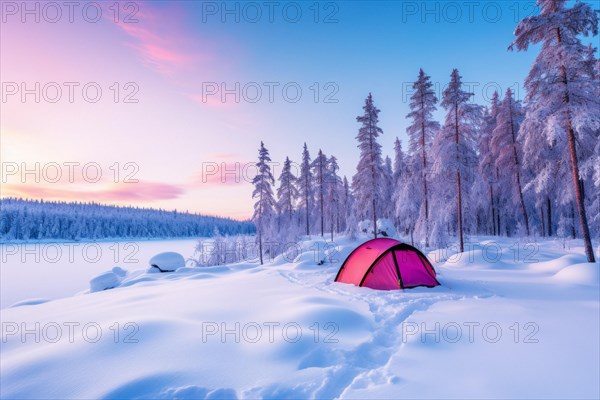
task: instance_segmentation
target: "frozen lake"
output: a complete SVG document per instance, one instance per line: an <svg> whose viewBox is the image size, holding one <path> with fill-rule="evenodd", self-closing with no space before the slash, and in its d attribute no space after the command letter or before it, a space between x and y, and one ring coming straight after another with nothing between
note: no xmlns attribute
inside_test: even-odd
<svg viewBox="0 0 600 400"><path fill-rule="evenodd" d="M182 254L186 259L193 256L195 246L199 239L182 239L180 240L165 240L92 242L0 244L0 308L5 308L19 301L38 298L51 299L71 296L89 288L89 281L92 277L117 265L127 270L147 268L150 257L160 252L173 251Z"/></svg>

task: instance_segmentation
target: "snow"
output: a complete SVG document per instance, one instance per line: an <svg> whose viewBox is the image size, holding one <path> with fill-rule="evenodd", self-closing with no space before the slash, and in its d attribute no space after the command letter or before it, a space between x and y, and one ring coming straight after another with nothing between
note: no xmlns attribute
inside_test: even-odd
<svg viewBox="0 0 600 400"><path fill-rule="evenodd" d="M156 255L152 257L149 261L149 265L153 268L157 267L161 270L167 272L174 271L180 268L185 267L185 261L184 257L180 254L175 252L164 252Z"/></svg>
<svg viewBox="0 0 600 400"><path fill-rule="evenodd" d="M267 264L245 263L198 268L185 267L168 274L150 274L142 270L130 270L125 276L118 270L109 271L123 280L113 289L2 310L2 325L0 396L4 398L458 398L598 398L600 394L600 318L598 265L586 263L581 241L573 241L567 250L559 241L544 240L526 244L515 239L481 237L468 240L465 254L431 249L425 252L434 262L442 287L385 292L332 282L344 258L360 243L337 237L335 251L318 238L303 243L300 255L282 255ZM79 323L69 333L68 323Z"/></svg>
<svg viewBox="0 0 600 400"><path fill-rule="evenodd" d="M90 278L106 271L117 265L129 270L147 268L149 259L159 252L173 251L192 258L198 239L177 240L107 241L50 243L42 242L19 244L0 244L0 310L16 303L35 298L54 299L69 296L88 288ZM211 242L213 238L204 238L204 242ZM15 285L17 281L25 284Z"/></svg>

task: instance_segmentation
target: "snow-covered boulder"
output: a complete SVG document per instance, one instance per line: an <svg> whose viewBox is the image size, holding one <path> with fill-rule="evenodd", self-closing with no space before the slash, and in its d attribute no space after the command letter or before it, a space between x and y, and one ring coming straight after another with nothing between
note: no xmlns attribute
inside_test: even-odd
<svg viewBox="0 0 600 400"><path fill-rule="evenodd" d="M175 252L164 252L156 255L152 257L149 261L150 268L148 272L153 272L157 271L162 272L171 272L181 268L185 267L185 261L184 257L180 254Z"/></svg>
<svg viewBox="0 0 600 400"><path fill-rule="evenodd" d="M111 271L109 271L98 275L90 280L90 292L96 292L114 288L119 286L123 278Z"/></svg>

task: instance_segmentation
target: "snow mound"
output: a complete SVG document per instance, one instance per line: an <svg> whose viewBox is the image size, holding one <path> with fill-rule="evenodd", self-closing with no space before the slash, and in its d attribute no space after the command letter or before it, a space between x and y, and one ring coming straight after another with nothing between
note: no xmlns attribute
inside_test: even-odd
<svg viewBox="0 0 600 400"><path fill-rule="evenodd" d="M96 276L90 280L90 293L111 289L115 288L121 285L123 278L127 275L127 271L117 266L110 271L105 272L100 274Z"/></svg>
<svg viewBox="0 0 600 400"><path fill-rule="evenodd" d="M175 252L164 252L156 255L152 257L149 261L150 268L149 272L153 269L162 272L171 272L181 268L185 267L185 261L184 257L180 254Z"/></svg>
<svg viewBox="0 0 600 400"><path fill-rule="evenodd" d="M598 286L600 281L600 271L598 265L593 263L582 263L576 264L564 268L558 272L553 277L553 279L566 283L587 285L592 286Z"/></svg>

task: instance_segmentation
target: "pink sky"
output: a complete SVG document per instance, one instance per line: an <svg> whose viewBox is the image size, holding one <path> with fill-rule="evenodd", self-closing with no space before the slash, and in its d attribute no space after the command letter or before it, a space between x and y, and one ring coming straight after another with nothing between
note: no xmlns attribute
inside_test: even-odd
<svg viewBox="0 0 600 400"><path fill-rule="evenodd" d="M105 6L102 20L87 24L76 12L74 24L62 20L55 24L22 22L11 16L2 27L2 82L16 82L20 92L2 99L1 154L3 164L2 195L72 201L97 201L113 204L128 204L184 210L246 219L251 214L250 185L243 179L220 179L220 170L201 180L203 164L247 162L250 157L230 152L230 146L213 138L226 135L219 123L205 118L213 112L209 103L198 104L194 99L199 74L217 75L223 65L230 65L231 60L221 63L212 48L223 44L205 41L191 34L183 10L176 5L164 5L158 9L141 4L135 16L137 23L122 22L126 10L121 10L120 23L115 23L113 14ZM74 179L69 181L67 163L100 164L102 178L96 182L84 177L80 167L76 169ZM85 98L82 87L91 82L103 91L99 102L92 103ZM21 83L31 90L39 82L41 101L37 104L33 95L27 95L23 103L21 96ZM43 173L54 174L54 164L61 165L62 179L47 178ZM73 103L69 99L69 87L63 82L76 82ZM57 97L56 84L62 89L62 96L55 104L45 100ZM123 182L129 173L138 182ZM139 102L125 104L126 95ZM120 176L115 180L116 169Z"/></svg>

